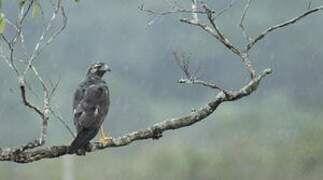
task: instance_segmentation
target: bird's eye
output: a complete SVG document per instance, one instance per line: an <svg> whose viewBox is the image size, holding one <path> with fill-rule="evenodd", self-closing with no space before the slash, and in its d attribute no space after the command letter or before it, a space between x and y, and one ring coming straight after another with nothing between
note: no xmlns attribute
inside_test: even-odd
<svg viewBox="0 0 323 180"><path fill-rule="evenodd" d="M96 73L98 70L100 66L96 64L97 65L93 65L90 71L92 72L90 73Z"/></svg>

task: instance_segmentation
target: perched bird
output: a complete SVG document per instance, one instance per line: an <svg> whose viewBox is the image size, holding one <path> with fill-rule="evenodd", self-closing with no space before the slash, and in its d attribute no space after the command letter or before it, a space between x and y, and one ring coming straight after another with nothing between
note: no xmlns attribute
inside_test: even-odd
<svg viewBox="0 0 323 180"><path fill-rule="evenodd" d="M104 120L107 115L109 108L110 101L109 96L109 90L106 82L102 78L105 73L112 71L107 64L103 63L93 63L89 68L85 80L82 81L77 89L74 94L73 109L74 120L74 124L76 128L77 134L76 138L74 139L69 148L69 153L72 154L82 150L82 153L85 153L84 149L85 150L91 140L96 136L99 131ZM102 129L100 141L104 144L108 142L112 138L105 136Z"/></svg>

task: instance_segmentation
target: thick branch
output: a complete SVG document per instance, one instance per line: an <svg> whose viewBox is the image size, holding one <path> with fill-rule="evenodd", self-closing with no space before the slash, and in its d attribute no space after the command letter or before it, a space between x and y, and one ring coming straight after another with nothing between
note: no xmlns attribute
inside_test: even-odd
<svg viewBox="0 0 323 180"><path fill-rule="evenodd" d="M129 133L121 137L113 138L111 142L105 145L103 145L97 142L96 143L92 143L89 152L93 152L99 150L111 147L119 147L128 145L135 141L147 139L157 139L162 137L162 133L169 130L173 130L189 126L201 121L206 118L216 110L219 105L223 102L228 101L233 101L249 95L256 90L261 80L267 75L271 73L271 69L265 69L262 73L252 80L246 85L239 90L235 91L229 92L225 94L222 92L218 93L214 100L209 102L207 105L192 113L182 117L169 119L155 124L145 129L144 129ZM68 146L64 145L60 146L54 146L17 152L17 148L9 149L0 149L0 161L11 161L19 163L29 163L43 159L54 158L68 154Z"/></svg>

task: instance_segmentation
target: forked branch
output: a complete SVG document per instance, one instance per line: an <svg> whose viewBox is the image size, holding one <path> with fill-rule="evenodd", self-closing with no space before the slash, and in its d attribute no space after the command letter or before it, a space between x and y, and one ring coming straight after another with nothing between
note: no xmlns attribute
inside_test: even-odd
<svg viewBox="0 0 323 180"><path fill-rule="evenodd" d="M157 139L161 138L164 132L190 126L205 119L213 113L223 102L230 101L236 101L253 93L258 88L260 83L267 75L271 74L272 69L266 69L258 74L255 68L249 58L249 51L261 40L271 32L290 25L311 14L323 9L323 6L316 7L308 10L302 14L286 21L268 28L254 38L247 38L248 42L244 48L240 48L231 41L216 23L216 17L218 17L215 11L205 4L200 6L196 0L191 0L191 9L186 10L177 8L173 11L156 14L160 16L177 13L191 13L192 17L179 20L187 24L198 27L210 35L216 40L223 44L230 52L238 57L246 68L250 75L250 80L242 87L237 91L226 90L211 82L200 80L192 73L189 61L175 53L174 54L175 60L183 72L186 77L179 80L180 83L187 83L201 85L218 91L217 95L211 98L207 104L193 112L191 112L184 116L164 120L144 129L128 133L123 136L113 138L111 142L104 145L98 142L92 143L87 152L93 152L107 148L125 146L131 144L132 142L147 139ZM50 90L33 65L34 58L37 58L42 48L48 45L66 26L66 18L61 0L57 0L56 8L44 32L41 36L32 54L27 60L27 65L22 72L15 65L15 58L14 54L15 46L19 39L24 43L22 27L24 20L27 16L30 8L35 0L28 0L28 6L20 9L19 14L18 24L10 23L16 30L16 34L11 40L1 33L1 39L7 44L9 55L1 54L2 48L0 52L0 58L4 59L7 64L16 74L19 80L21 95L24 104L35 112L40 115L42 120L41 128L41 134L39 139L15 148L0 148L0 161L11 161L19 163L29 163L43 159L54 158L68 154L68 150L69 146L64 145L45 147L38 147L45 143L47 134L47 126L49 114L52 110L50 106ZM24 77L29 71L30 69L41 83L44 94L42 108L36 106L29 102L26 94L25 81ZM46 40L48 29L55 18L59 13L63 18L63 24L59 30ZM247 34L243 23L246 19L246 15L252 0L248 0L239 23L245 37ZM144 9L142 5L141 9L151 15L156 13L153 11ZM227 11L233 5L234 1L231 1L227 9L219 12ZM200 22L204 19L196 15L205 16L206 22Z"/></svg>
<svg viewBox="0 0 323 180"><path fill-rule="evenodd" d="M57 0L51 17L48 21L48 25L43 31L32 52L28 53L25 43L24 32L24 23L31 15L32 6L38 5L40 2L33 0L27 0L25 1L20 1L19 5L17 18L14 22L6 18L5 21L14 28L14 33L1 33L1 39L7 47L7 49L5 49L1 46L0 58L4 60L9 67L15 74L18 82L22 103L28 108L39 115L41 122L41 130L39 138L12 150L16 153L24 151L28 149L33 149L42 145L45 144L47 137L47 132L50 104L50 94L53 90L49 89L46 83L38 72L36 68L33 64L33 62L40 54L42 49L51 43L57 37L59 33L63 31L66 25L67 19L64 10L62 0ZM37 105L30 101L27 90L28 90L26 77L29 70L31 70L34 76L37 78L41 85L41 89L43 93L42 105ZM62 17L62 25L58 30L51 34L53 24L59 13ZM16 56L19 44L25 52L22 53L26 56L22 58ZM23 69L19 69L16 65L18 63L22 63Z"/></svg>
<svg viewBox="0 0 323 180"><path fill-rule="evenodd" d="M252 80L246 85L237 91L233 91L227 94L222 92L218 93L214 100L211 101L204 106L195 111L185 116L181 117L168 119L141 130L135 131L124 135L119 137L113 138L111 142L105 145L101 144L98 142L92 143L89 152L93 152L104 149L112 147L119 147L128 145L133 142L146 139L159 139L165 131L174 130L188 126L190 126L205 119L216 110L218 106L222 103L226 101L234 101L249 95L256 90L260 83L263 78L267 75L271 73L271 69L266 69L258 76ZM56 158L68 154L68 150L69 146L64 145L60 146L54 146L48 147L17 152L19 148L7 149L0 149L0 161L11 161L19 163L29 163L43 159Z"/></svg>
<svg viewBox="0 0 323 180"><path fill-rule="evenodd" d="M276 25L274 25L268 28L254 38L253 39L247 46L246 50L249 51L257 42L261 40L271 32L275 31L276 30L280 29L284 27L286 27L297 22L302 19L318 11L323 10L323 6L319 6L317 7L316 7L307 11L300 15L292 18L286 21Z"/></svg>

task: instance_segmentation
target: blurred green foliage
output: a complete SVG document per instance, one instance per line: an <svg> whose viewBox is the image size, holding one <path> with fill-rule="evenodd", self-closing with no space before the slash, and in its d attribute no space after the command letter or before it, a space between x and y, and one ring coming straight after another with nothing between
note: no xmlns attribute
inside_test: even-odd
<svg viewBox="0 0 323 180"><path fill-rule="evenodd" d="M4 33L6 25L5 15L2 13L0 13L0 34Z"/></svg>
<svg viewBox="0 0 323 180"><path fill-rule="evenodd" d="M35 1L34 5L33 3L32 12L32 17L38 17L40 15L41 11L41 6L39 2L38 1Z"/></svg>

